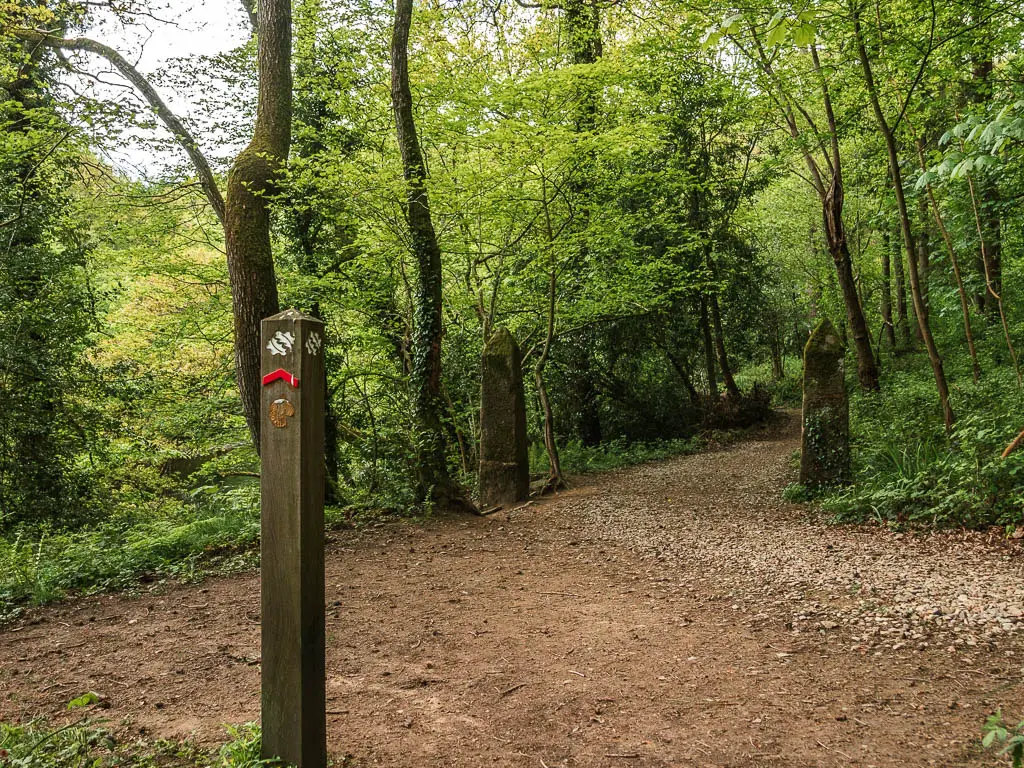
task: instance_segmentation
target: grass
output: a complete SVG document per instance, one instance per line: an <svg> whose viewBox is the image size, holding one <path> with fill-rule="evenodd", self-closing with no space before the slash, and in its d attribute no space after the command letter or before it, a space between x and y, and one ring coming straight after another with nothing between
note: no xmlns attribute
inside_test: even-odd
<svg viewBox="0 0 1024 768"><path fill-rule="evenodd" d="M217 750L205 750L188 741L135 741L119 740L103 721L86 716L61 727L39 720L17 725L0 722L0 765L21 768L173 768L189 766L196 768L256 768L272 764L260 759L260 731L256 724L250 723L240 726L226 726L228 741Z"/></svg>
<svg viewBox="0 0 1024 768"><path fill-rule="evenodd" d="M20 530L0 540L0 620L13 618L25 604L44 604L73 593L90 594L128 588L142 580L157 581L163 579L194 580L209 570L228 571L253 566L257 554L252 550L259 537L258 497L251 488L225 492L169 517L115 516L97 526L73 531L52 532L48 529Z"/></svg>
<svg viewBox="0 0 1024 768"><path fill-rule="evenodd" d="M587 447L576 441L563 446L560 450L560 455L563 471L572 474L581 474L608 471L614 469L694 453L706 447L707 441L699 437L690 438L631 443L619 440L610 441L593 447ZM543 472L547 467L546 456L538 456L537 464L541 466Z"/></svg>
<svg viewBox="0 0 1024 768"><path fill-rule="evenodd" d="M260 512L258 483L216 493L205 493L171 512L147 514L145 510L113 516L94 526L68 531L53 531L47 528L21 529L0 537L0 623L16 618L28 605L42 605L74 594L85 595L133 589L142 583L158 586L170 580L189 583L213 574L236 573L257 568L259 560ZM328 527L362 525L375 518L357 511L329 508L324 511Z"/></svg>

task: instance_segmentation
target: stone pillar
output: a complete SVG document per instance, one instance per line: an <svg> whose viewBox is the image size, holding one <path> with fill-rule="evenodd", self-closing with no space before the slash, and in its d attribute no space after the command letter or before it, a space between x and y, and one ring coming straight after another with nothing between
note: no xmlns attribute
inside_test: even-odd
<svg viewBox="0 0 1024 768"><path fill-rule="evenodd" d="M486 345L483 353L480 419L480 463L479 480L481 508L511 505L529 498L529 468L526 414L520 350L511 332L503 327L496 330Z"/></svg>
<svg viewBox="0 0 1024 768"><path fill-rule="evenodd" d="M849 408L844 373L845 347L838 332L829 320L825 319L814 330L805 346L802 415L802 440L799 483L811 488L835 485L848 480L850 460L849 435Z"/></svg>

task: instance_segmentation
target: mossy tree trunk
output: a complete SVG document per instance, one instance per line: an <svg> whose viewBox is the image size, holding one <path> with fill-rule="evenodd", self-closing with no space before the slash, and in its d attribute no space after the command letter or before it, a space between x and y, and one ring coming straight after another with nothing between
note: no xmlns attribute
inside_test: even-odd
<svg viewBox="0 0 1024 768"><path fill-rule="evenodd" d="M436 503L445 507L468 507L468 503L450 474L447 463L447 445L443 420L444 408L441 387L441 347L443 332L442 307L442 274L441 253L432 221L426 185L426 168L415 126L408 68L408 46L413 10L412 0L396 0L391 50L391 98L407 193L405 210L416 269L416 284L414 294L414 324L411 342L410 388L416 434L418 495L420 503Z"/></svg>

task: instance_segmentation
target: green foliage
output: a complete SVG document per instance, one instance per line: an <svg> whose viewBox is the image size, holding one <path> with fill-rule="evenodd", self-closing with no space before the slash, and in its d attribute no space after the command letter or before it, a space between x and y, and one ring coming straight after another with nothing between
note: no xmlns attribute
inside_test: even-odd
<svg viewBox="0 0 1024 768"><path fill-rule="evenodd" d="M269 765L283 765L278 761L261 759L261 733L259 727L256 723L248 723L241 726L226 726L227 733L231 740L219 749L217 768L256 768Z"/></svg>
<svg viewBox="0 0 1024 768"><path fill-rule="evenodd" d="M854 483L825 495L824 506L840 519L940 525L1021 523L1021 453L998 459L1024 411L1002 335L1015 342L1024 331L1024 224L1017 203L1024 194L1020 22L1003 7L978 20L973 4L902 1L879 5L865 30L883 110L891 115L903 166L923 168L908 195L931 319L953 388L958 423L947 437L937 416L931 374L909 338L913 317L897 317L898 339L887 341L881 307L900 304L896 286L906 268L878 126L865 111L866 85L845 6L672 5L593 4L585 19L562 8L469 2L416 5L410 50L413 103L441 257L442 370L429 403L418 401L409 379L423 376L424 314L417 311L403 178L389 96L390 5L303 0L295 4L293 147L274 205L274 258L281 302L326 320L329 492L337 521L415 511L423 445L413 415L426 404L437 413L430 440L453 475L472 488L477 462L480 353L491 328L508 325L523 347L532 464L543 471L541 387L567 472L594 471L695 450L701 429L761 419L771 404L796 408L801 396L800 354L811 323L827 316L840 329L848 316L823 228L821 198L840 199L854 282L885 377L881 393L853 398ZM84 97L53 51L7 37L0 52L0 305L0 613L74 592L125 588L140 578L194 578L217 552L227 565L249 562L258 531L254 488L260 462L247 441L234 376L232 298L218 223L194 188L191 170L173 167L144 182L106 164L101 151L152 127L153 114L125 97L107 105ZM252 128L255 42L219 56L173 61L153 79L164 95L187 87L200 145L221 168ZM0 4L1 23L88 32L100 20L92 6ZM981 384L971 384L950 251L958 257L983 364ZM999 253L1001 310L994 309L978 258ZM723 399L720 347L745 397ZM66 51L73 66L92 72L95 60ZM830 187L842 159L842 189Z"/></svg>
<svg viewBox="0 0 1024 768"><path fill-rule="evenodd" d="M978 527L987 525L1014 526L1024 523L1024 453L1016 452L1004 459L999 455L1020 429L1020 414L1024 412L1024 397L1016 386L1012 372L992 370L978 385L960 379L955 402L961 415L949 437L944 433L927 374L918 367L887 377L881 394L858 394L851 400L851 423L854 470L854 484L824 497L822 507L841 521L875 520L893 524Z"/></svg>
<svg viewBox="0 0 1024 768"><path fill-rule="evenodd" d="M1022 768L1024 764L1024 720L1014 726L1008 726L1004 721L1001 710L989 716L983 728L984 734L982 744L985 749L1000 749L998 755L1007 755L1011 758L1013 768Z"/></svg>
<svg viewBox="0 0 1024 768"><path fill-rule="evenodd" d="M169 741L119 741L103 720L86 717L62 726L54 726L40 720L18 725L0 722L0 764L7 768L256 768L273 765L287 768L278 761L260 759L260 731L256 724L250 723L240 726L225 726L229 740L214 752L206 751L189 742ZM78 704L86 695L72 702L79 707L87 704Z"/></svg>
<svg viewBox="0 0 1024 768"><path fill-rule="evenodd" d="M782 494L783 500L792 503L805 503L814 500L819 492L804 485L797 483L789 483L784 489Z"/></svg>
<svg viewBox="0 0 1024 768"><path fill-rule="evenodd" d="M628 443L621 440L606 441L597 446L585 447L578 441L573 441L560 448L560 456L564 471L576 474L599 472L694 453L707 445L704 440L697 437L650 442ZM535 451L530 465L546 469L546 458L539 451Z"/></svg>
<svg viewBox="0 0 1024 768"><path fill-rule="evenodd" d="M757 386L764 388L769 393L772 406L782 408L799 408L802 400L802 378L803 372L800 357L789 355L784 358L782 368L783 374L781 378L775 378L770 361L744 366L735 376L737 384L742 391L750 392Z"/></svg>
<svg viewBox="0 0 1024 768"><path fill-rule="evenodd" d="M0 620L16 613L24 603L40 604L57 599L71 592L89 594L132 587L141 578L156 580L170 578L191 580L210 570L233 570L255 564L258 555L253 549L259 538L258 492L254 485L234 491L215 493L181 509L177 515L156 518L123 516L111 518L100 526L49 534L45 530L28 533L13 532L0 540Z"/></svg>
<svg viewBox="0 0 1024 768"><path fill-rule="evenodd" d="M100 422L89 395L97 394L88 384L92 371L85 357L95 323L88 283L87 256L91 246L89 234L76 227L70 190L73 166L82 147L75 128L61 119L39 72L39 62L29 58L15 78L0 87L0 268L0 401L0 529L17 521L80 518L92 502L92 478L84 464L97 447L95 431Z"/></svg>

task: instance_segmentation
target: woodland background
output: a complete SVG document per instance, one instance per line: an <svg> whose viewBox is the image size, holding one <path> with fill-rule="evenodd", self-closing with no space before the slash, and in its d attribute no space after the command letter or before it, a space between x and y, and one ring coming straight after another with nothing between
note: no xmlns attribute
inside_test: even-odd
<svg viewBox="0 0 1024 768"><path fill-rule="evenodd" d="M374 1L295 0L290 25L290 120L272 185L250 191L270 215L271 278L280 302L320 316L327 322L329 519L335 524L432 511L451 501L440 485L471 494L476 475L480 352L494 328L508 326L524 349L533 471L551 487L560 477L698 449L799 400L802 347L817 320L828 316L846 336L855 446L851 483L814 494L835 520L914 526L1001 526L1012 536L1024 522L1024 453L1002 454L1023 425L1019 345L1024 327L1020 198L1024 191L1024 86L1019 5L988 0L865 2L858 0L737 6L652 0L568 0L538 5L491 0L411 4L408 85L437 246L440 326L425 339L424 268L409 218L410 164L398 149L391 89L396 9ZM226 173L253 132L257 99L257 38L223 56L179 59L141 77L152 89L189 88L200 107L180 123L209 170L205 178L135 87L111 88L102 100L82 85L91 77L123 83L108 53L80 42L100 21L152 25L159 11L135 4L1 2L0 249L0 618L73 591L94 592L156 579L252 566L258 532L258 462L239 395L226 244L209 186L232 189ZM181 161L142 176L119 169L107 158L124 144L173 150ZM436 342L441 364L430 402L418 400L431 376L416 354Z"/></svg>

